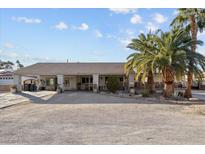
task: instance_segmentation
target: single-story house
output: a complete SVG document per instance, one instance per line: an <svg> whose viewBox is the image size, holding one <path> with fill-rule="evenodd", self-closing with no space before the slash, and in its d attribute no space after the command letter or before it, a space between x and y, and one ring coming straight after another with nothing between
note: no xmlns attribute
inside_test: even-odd
<svg viewBox="0 0 205 154"><path fill-rule="evenodd" d="M119 78L120 82L120 86L121 90L128 90L131 88L138 87L134 79L134 73L130 73L129 76L125 76L124 65L126 63L104 63L100 62L96 63L81 63L38 63L19 69L14 72L14 79L13 83L17 86L17 90L19 91L28 89L28 87L33 87L33 89L42 90L56 90L58 86L62 88L62 90L77 90L94 91L94 92L107 90L106 83L109 76L115 76ZM158 75L155 75L156 86L162 84L161 80L159 79ZM199 83L199 89L205 89L205 82L203 81ZM186 79L183 84L186 85ZM192 85L194 86L195 81Z"/></svg>
<svg viewBox="0 0 205 154"><path fill-rule="evenodd" d="M106 81L109 76L114 76L118 77L120 81L121 89L127 89L130 87L134 87L134 74L130 74L129 77L125 77L124 67L124 63L76 63L37 63L20 69L14 72L14 82L17 86L17 90L24 90L25 86L22 82L22 76L32 76L36 78L36 80L30 83L34 84L38 90L56 90L58 86L65 90L80 90L95 91L95 92L107 89L106 85Z"/></svg>

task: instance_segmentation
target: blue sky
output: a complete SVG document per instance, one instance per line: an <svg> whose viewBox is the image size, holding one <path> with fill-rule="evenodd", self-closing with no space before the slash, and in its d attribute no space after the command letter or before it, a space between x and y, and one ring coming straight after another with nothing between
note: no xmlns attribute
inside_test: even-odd
<svg viewBox="0 0 205 154"><path fill-rule="evenodd" d="M0 59L15 61L18 59L25 65L29 65L38 62L66 62L67 58L71 62L117 62L126 61L126 57L133 52L125 47L130 40L142 32L146 33L150 30L154 31L159 28L165 30L169 30L169 25L171 21L176 15L176 9L0 9ZM200 39L205 40L205 33L200 34ZM205 51L202 46L199 50L201 53L205 53Z"/></svg>

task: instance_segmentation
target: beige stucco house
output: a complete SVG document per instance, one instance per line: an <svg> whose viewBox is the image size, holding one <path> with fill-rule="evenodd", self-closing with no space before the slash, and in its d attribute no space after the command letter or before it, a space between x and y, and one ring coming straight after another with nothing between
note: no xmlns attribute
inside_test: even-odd
<svg viewBox="0 0 205 154"><path fill-rule="evenodd" d="M122 90L126 90L130 87L134 87L134 74L130 74L127 78L125 75L124 70L124 63L38 63L31 65L21 69L14 72L14 83L16 84L19 91L24 90L26 84L22 80L22 76L31 76L36 79L35 83L38 90L56 90L58 86L65 90L81 90L92 91L96 92L99 91L106 90L106 81L109 76L115 76L119 78L121 87Z"/></svg>

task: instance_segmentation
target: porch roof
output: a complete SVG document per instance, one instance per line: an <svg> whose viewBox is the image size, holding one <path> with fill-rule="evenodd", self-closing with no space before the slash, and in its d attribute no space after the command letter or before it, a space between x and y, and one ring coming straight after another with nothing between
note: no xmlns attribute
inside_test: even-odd
<svg viewBox="0 0 205 154"><path fill-rule="evenodd" d="M65 75L90 75L94 74L115 75L123 75L124 73L124 64L126 63L37 63L20 69L14 72L17 75L56 75L60 74Z"/></svg>

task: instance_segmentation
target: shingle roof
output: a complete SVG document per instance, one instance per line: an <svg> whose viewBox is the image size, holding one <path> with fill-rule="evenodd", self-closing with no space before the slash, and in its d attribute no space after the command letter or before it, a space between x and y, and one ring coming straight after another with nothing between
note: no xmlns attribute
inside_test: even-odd
<svg viewBox="0 0 205 154"><path fill-rule="evenodd" d="M113 75L124 74L124 63L38 63L31 65L20 69L20 70L15 71L14 73L18 75L55 75L59 74L66 75L85 75L100 74Z"/></svg>

